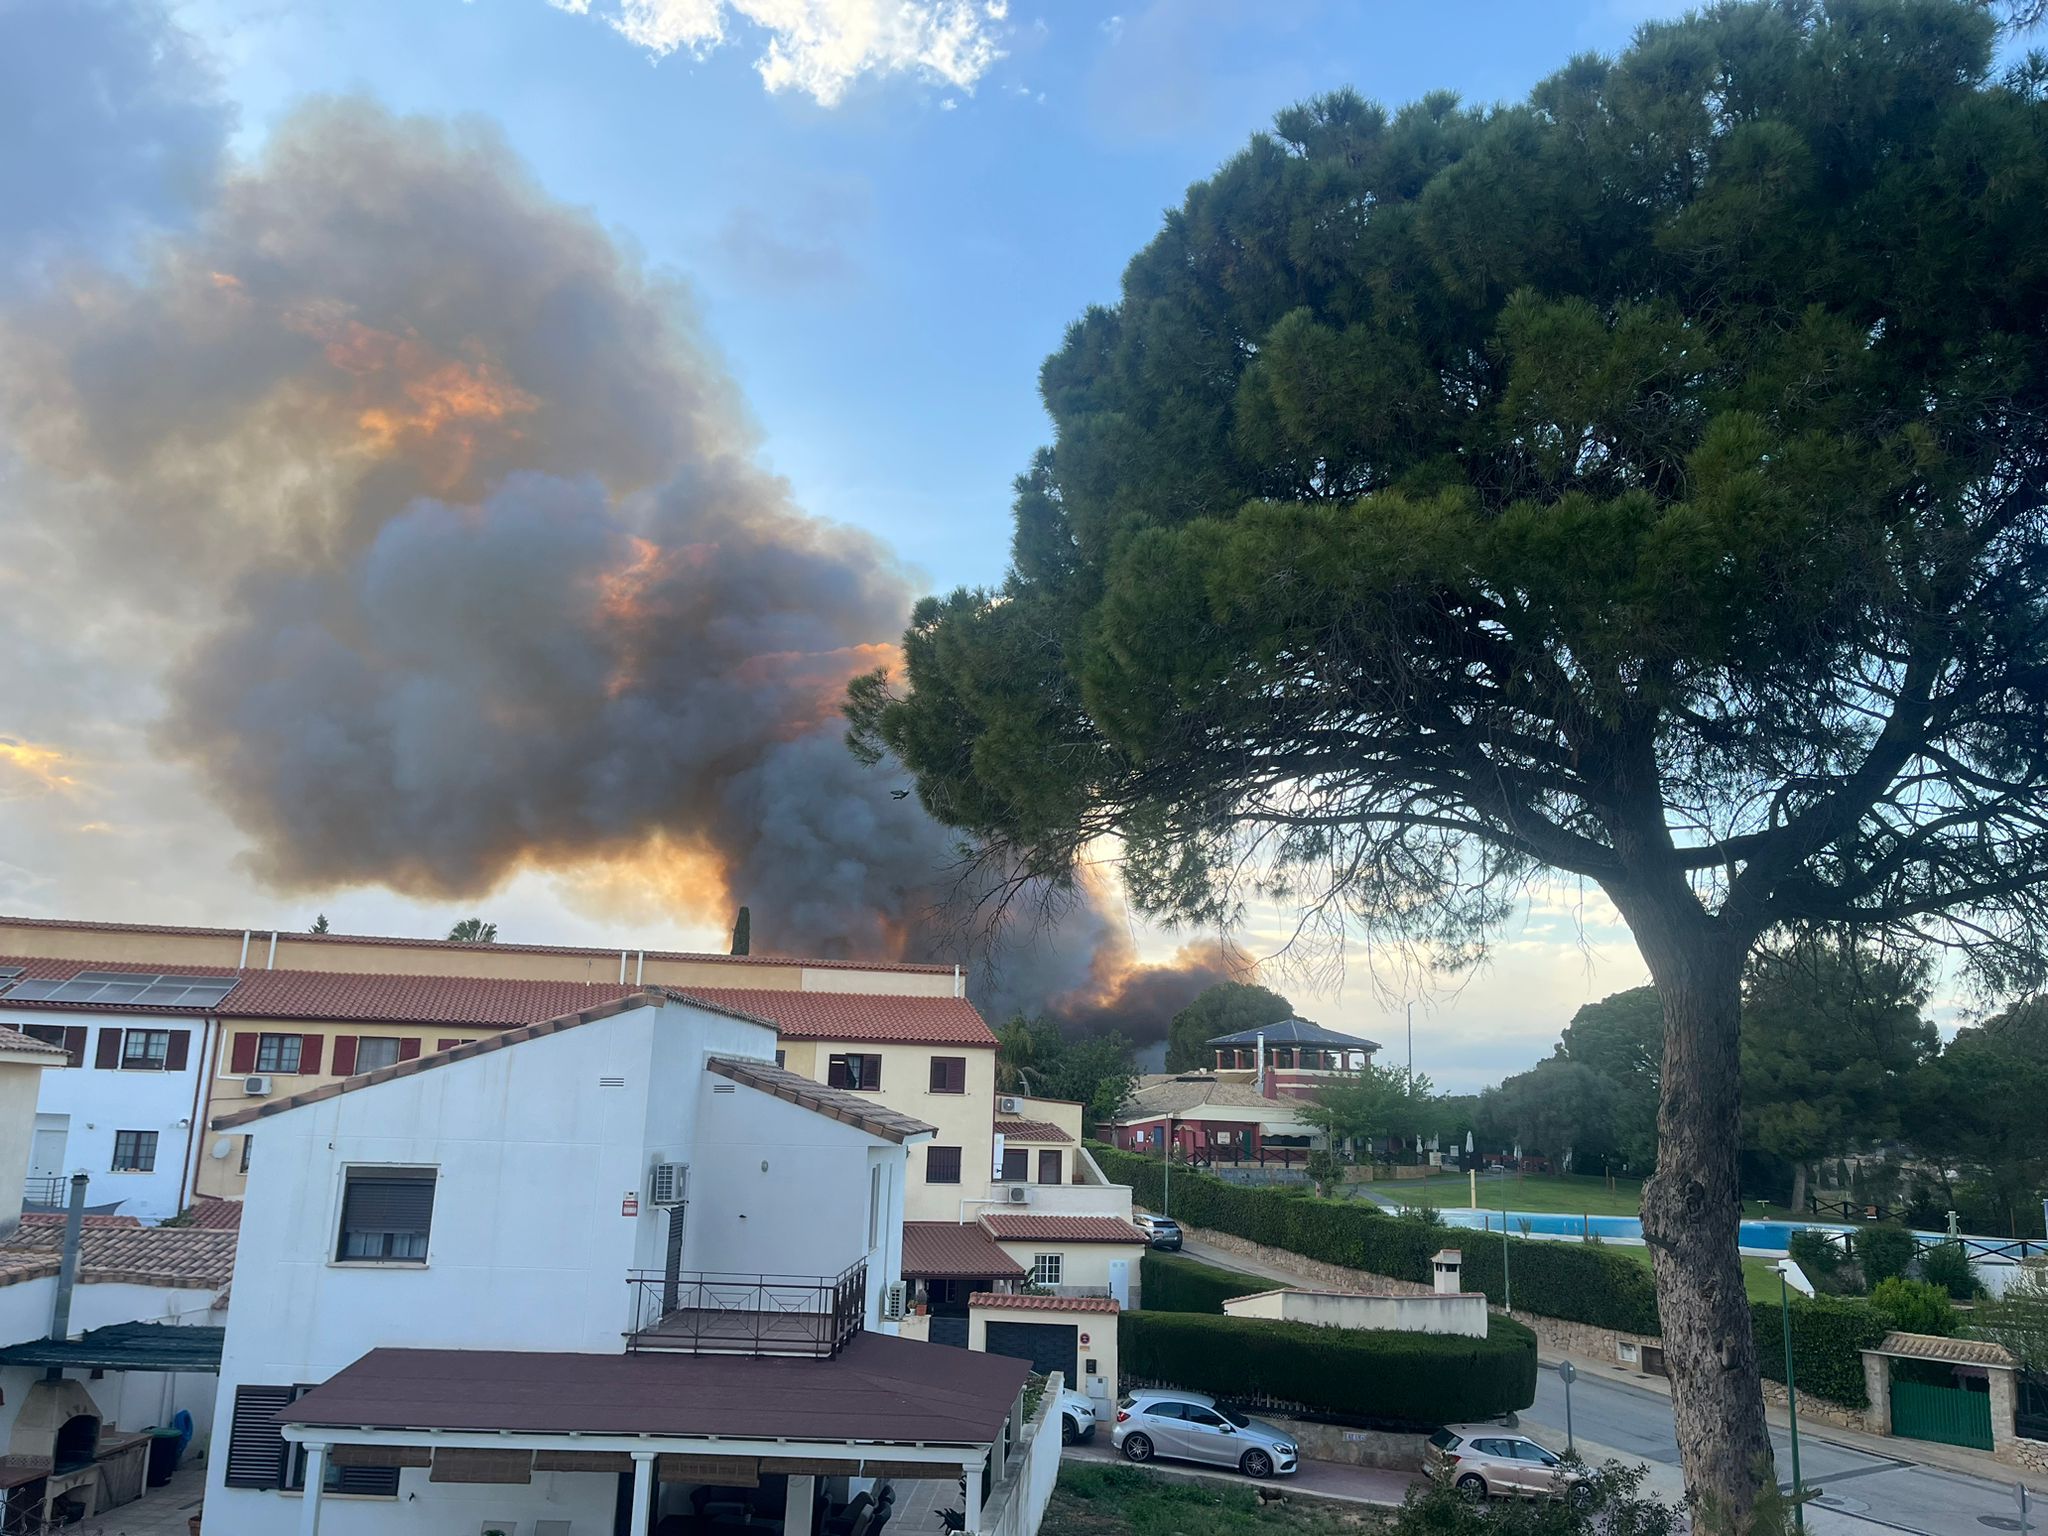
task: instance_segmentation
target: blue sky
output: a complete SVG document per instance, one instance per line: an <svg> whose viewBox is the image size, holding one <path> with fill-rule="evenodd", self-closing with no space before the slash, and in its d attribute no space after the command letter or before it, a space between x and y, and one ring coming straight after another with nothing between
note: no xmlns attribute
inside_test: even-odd
<svg viewBox="0 0 2048 1536"><path fill-rule="evenodd" d="M225 103L229 159L249 167L309 96L357 95L400 113L489 124L554 200L586 210L651 271L687 292L697 338L738 384L761 464L787 480L793 509L863 530L910 567L919 590L999 580L1008 553L1010 485L1049 431L1036 394L1037 367L1088 304L1115 302L1120 271L1186 191L1288 103L1345 84L1392 106L1443 87L1477 102L1515 98L1578 51L1620 49L1638 22L1679 8L1656 0L1468 0L1451 7L1317 0L1164 0L1116 5L1000 0L170 0L171 12L218 74L209 102L183 117L167 84L164 140L189 139L199 177ZM140 592L80 607L47 572L96 573L56 519L21 521L14 548L36 552L0 572L0 632L12 603L19 667L0 681L0 909L136 920L299 926L324 910L339 931L440 932L452 917L485 910L508 938L641 945L719 945L720 926L588 871L527 867L484 894L447 899L362 884L266 886L243 834L154 733L160 659L193 636L192 621ZM1416 1064L1445 1088L1470 1089L1543 1055L1576 1006L1644 979L1632 942L1604 902L1557 889L1539 893L1486 968L1457 988L1434 987L1361 947L1338 976L1274 977L1306 1012L1401 1047L1405 1002L1418 996ZM86 163L119 205L121 144L81 144L97 129L84 109L47 149L53 164ZM134 225L177 216L135 193L94 256L121 265ZM13 458L0 418L0 480L48 493L32 448ZM1140 957L1171 955L1173 937L1133 929ZM30 19L58 17L69 0L10 0ZM1256 956L1285 929L1276 916L1244 936ZM103 11L144 13L165 0L90 0ZM49 25L47 46L75 45L71 28ZM124 96L133 83L104 73L99 88ZM9 272L0 264L0 334Z"/></svg>

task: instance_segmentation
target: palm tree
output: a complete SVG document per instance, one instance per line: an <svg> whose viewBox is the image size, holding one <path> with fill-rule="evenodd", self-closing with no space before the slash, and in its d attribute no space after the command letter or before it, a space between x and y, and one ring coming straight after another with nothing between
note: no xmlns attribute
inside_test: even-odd
<svg viewBox="0 0 2048 1536"><path fill-rule="evenodd" d="M1022 1016L1017 1016L997 1030L996 1078L998 1091L1006 1093L1030 1093L1032 1089L1031 1078L1039 1069L1039 1042L1037 1034Z"/></svg>
<svg viewBox="0 0 2048 1536"><path fill-rule="evenodd" d="M476 917L472 917L456 922L447 935L449 941L461 943L486 944L495 942L497 934L496 924Z"/></svg>

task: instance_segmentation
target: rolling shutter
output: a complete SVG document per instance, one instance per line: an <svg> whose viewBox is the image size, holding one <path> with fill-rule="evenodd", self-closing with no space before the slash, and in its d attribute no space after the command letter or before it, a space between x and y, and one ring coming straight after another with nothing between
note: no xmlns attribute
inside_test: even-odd
<svg viewBox="0 0 2048 1536"><path fill-rule="evenodd" d="M179 1072L185 1069L188 1059L190 1030L173 1030L167 1032L167 1043L164 1068L167 1072Z"/></svg>
<svg viewBox="0 0 2048 1536"><path fill-rule="evenodd" d="M96 1061L96 1068L118 1070L121 1062L123 1030L103 1027L99 1032Z"/></svg>
<svg viewBox="0 0 2048 1536"><path fill-rule="evenodd" d="M63 1032L63 1045L68 1057L67 1065L73 1068L82 1067L83 1063L88 1031L83 1027L66 1027Z"/></svg>
<svg viewBox="0 0 2048 1536"><path fill-rule="evenodd" d="M335 1074L341 1076L348 1076L354 1074L357 1049L357 1037L349 1036L337 1036L334 1041L334 1047L332 1069Z"/></svg>
<svg viewBox="0 0 2048 1536"><path fill-rule="evenodd" d="M422 1047L422 1041L414 1038L407 1038L399 1041L398 1060L403 1061L416 1059L421 1055Z"/></svg>
<svg viewBox="0 0 2048 1536"><path fill-rule="evenodd" d="M254 1072L258 1056L259 1034L251 1032L237 1032L233 1037L230 1059L230 1070L233 1074L246 1075Z"/></svg>
<svg viewBox="0 0 2048 1536"><path fill-rule="evenodd" d="M324 1037L316 1034L301 1035L301 1049L299 1071L303 1073L319 1073L321 1069Z"/></svg>
<svg viewBox="0 0 2048 1536"><path fill-rule="evenodd" d="M296 1393L292 1386L243 1384L236 1387L225 1480L226 1486L274 1490L284 1485L288 1446L273 1416L294 1400Z"/></svg>

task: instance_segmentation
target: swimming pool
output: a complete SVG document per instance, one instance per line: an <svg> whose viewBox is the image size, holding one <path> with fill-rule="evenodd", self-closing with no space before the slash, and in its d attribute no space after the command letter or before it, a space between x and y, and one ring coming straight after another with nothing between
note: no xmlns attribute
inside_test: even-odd
<svg viewBox="0 0 2048 1536"><path fill-rule="evenodd" d="M1641 1219L1630 1217L1457 1209L1440 1209L1439 1213L1447 1225L1467 1230L1501 1231L1505 1221L1511 1234L1551 1237L1592 1238L1637 1243L1643 1241ZM1748 1220L1739 1223L1739 1245L1746 1249L1779 1253L1788 1251L1790 1234L1807 1228L1830 1233L1847 1233L1854 1229L1836 1224ZM1944 1234L1915 1233L1925 1241L1941 1241Z"/></svg>

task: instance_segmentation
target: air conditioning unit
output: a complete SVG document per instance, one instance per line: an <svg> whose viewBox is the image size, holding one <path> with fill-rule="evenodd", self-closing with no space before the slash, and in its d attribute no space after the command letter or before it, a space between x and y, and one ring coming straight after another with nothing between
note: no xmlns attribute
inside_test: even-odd
<svg viewBox="0 0 2048 1536"><path fill-rule="evenodd" d="M998 1109L999 1113L1010 1115L1020 1115L1023 1111L1023 1102L1021 1098L1012 1096L1005 1096L998 1099Z"/></svg>
<svg viewBox="0 0 2048 1536"><path fill-rule="evenodd" d="M1007 1201L1012 1204L1023 1204L1028 1203L1029 1193L1028 1185L1012 1185L1007 1188Z"/></svg>
<svg viewBox="0 0 2048 1536"><path fill-rule="evenodd" d="M650 1171L649 1204L658 1207L672 1207L686 1204L688 1166L683 1163L655 1163Z"/></svg>
<svg viewBox="0 0 2048 1536"><path fill-rule="evenodd" d="M908 1311L907 1284L901 1280L886 1286L881 1298L881 1317L888 1321L901 1321Z"/></svg>
<svg viewBox="0 0 2048 1536"><path fill-rule="evenodd" d="M245 1096L256 1097L265 1097L272 1093L272 1078L268 1075L251 1075L244 1078L242 1086Z"/></svg>

